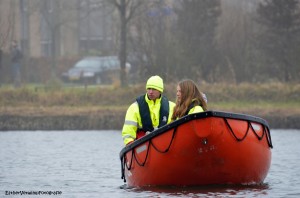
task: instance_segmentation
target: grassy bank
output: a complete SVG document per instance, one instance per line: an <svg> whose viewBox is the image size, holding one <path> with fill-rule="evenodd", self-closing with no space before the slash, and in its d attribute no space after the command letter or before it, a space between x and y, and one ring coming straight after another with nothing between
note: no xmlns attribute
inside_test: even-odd
<svg viewBox="0 0 300 198"><path fill-rule="evenodd" d="M115 86L65 86L59 85L51 86L30 85L17 89L8 86L0 88L0 119L0 129L11 129L13 125L17 125L15 129L29 129L28 122L34 122L35 127L30 128L39 129L38 119L45 118L49 118L45 122L51 122L57 118L61 120L66 119L71 127L65 126L63 120L59 129L72 129L77 128L98 129L102 129L110 128L117 129L121 128L128 105L134 101L136 96L146 93L144 85L136 85L123 88ZM242 84L238 85L226 84L201 84L200 88L207 96L209 101L208 104L210 110L228 111L238 113L243 113L261 117L265 119L269 122L271 127L276 125L276 128L299 128L296 123L300 123L300 84L295 84L270 83L268 84ZM175 101L175 95L176 85L166 85L164 94L171 100ZM8 122L7 118L16 119L14 122L4 127L1 123ZM81 126L74 125L72 120L80 123L79 119L83 120ZM29 119L25 122L21 121L17 124L16 121L22 119Z"/></svg>

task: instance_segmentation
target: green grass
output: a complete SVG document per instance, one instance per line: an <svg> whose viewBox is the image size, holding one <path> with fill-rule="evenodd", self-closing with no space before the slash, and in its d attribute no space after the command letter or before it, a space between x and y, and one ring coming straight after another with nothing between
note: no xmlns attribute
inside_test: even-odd
<svg viewBox="0 0 300 198"><path fill-rule="evenodd" d="M124 88L112 85L108 86L64 86L61 84L56 84L52 86L44 85L29 84L20 88L14 88L11 86L0 86L0 107L21 107L25 106L38 107L42 106L45 107L64 106L69 107L98 107L109 108L118 107L122 108L126 107L132 103L138 95L145 93L145 88L143 84L138 85L134 85ZM283 109L291 110L300 109L300 84L268 83L270 84L242 84L238 85L228 84L202 84L198 87L207 95L209 109L255 109L255 108L272 110L273 109ZM164 93L170 100L175 101L176 85L165 85L165 89Z"/></svg>
<svg viewBox="0 0 300 198"><path fill-rule="evenodd" d="M270 109L275 108L273 109L280 108L299 108L300 103L295 101L284 102L270 101L261 101L257 102L247 101L237 101L233 102L217 102L209 105L212 107L217 108L223 108L227 109L234 108L263 108Z"/></svg>

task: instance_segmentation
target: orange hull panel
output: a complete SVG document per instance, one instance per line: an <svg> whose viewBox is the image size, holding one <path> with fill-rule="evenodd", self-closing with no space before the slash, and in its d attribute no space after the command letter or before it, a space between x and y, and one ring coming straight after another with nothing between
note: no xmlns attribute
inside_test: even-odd
<svg viewBox="0 0 300 198"><path fill-rule="evenodd" d="M271 149L272 145L268 126L255 120L242 120L229 117L209 116L194 119L192 118L179 124L175 124L169 127L164 127L164 130L157 134L153 133L142 138L134 145L129 149L125 147L122 151L120 155L122 162L123 176L129 186L141 186L164 185L187 186L218 184L253 184L262 183L268 173L271 161Z"/></svg>

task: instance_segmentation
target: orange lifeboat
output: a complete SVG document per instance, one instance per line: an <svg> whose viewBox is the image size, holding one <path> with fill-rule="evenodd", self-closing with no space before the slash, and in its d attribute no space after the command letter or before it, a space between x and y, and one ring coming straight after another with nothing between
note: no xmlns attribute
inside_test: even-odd
<svg viewBox="0 0 300 198"><path fill-rule="evenodd" d="M259 184L263 182L270 168L272 142L269 127L267 122L260 118L248 115L224 112L212 111L188 115L180 119L154 131L123 148L120 153L122 177L129 187L158 186L192 186L216 184Z"/></svg>

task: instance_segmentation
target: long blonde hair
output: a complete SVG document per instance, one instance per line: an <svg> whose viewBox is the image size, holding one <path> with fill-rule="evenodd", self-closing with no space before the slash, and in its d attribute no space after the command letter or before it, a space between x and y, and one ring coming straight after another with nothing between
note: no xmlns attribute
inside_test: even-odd
<svg viewBox="0 0 300 198"><path fill-rule="evenodd" d="M191 104L194 103L196 107L197 105L201 106L205 112L207 109L207 104L202 94L199 90L195 82L191 80L187 79L179 82L178 85L180 87L181 91L181 100L176 99L176 104L174 108L174 111L172 116L172 120L175 120L184 116L188 109Z"/></svg>

